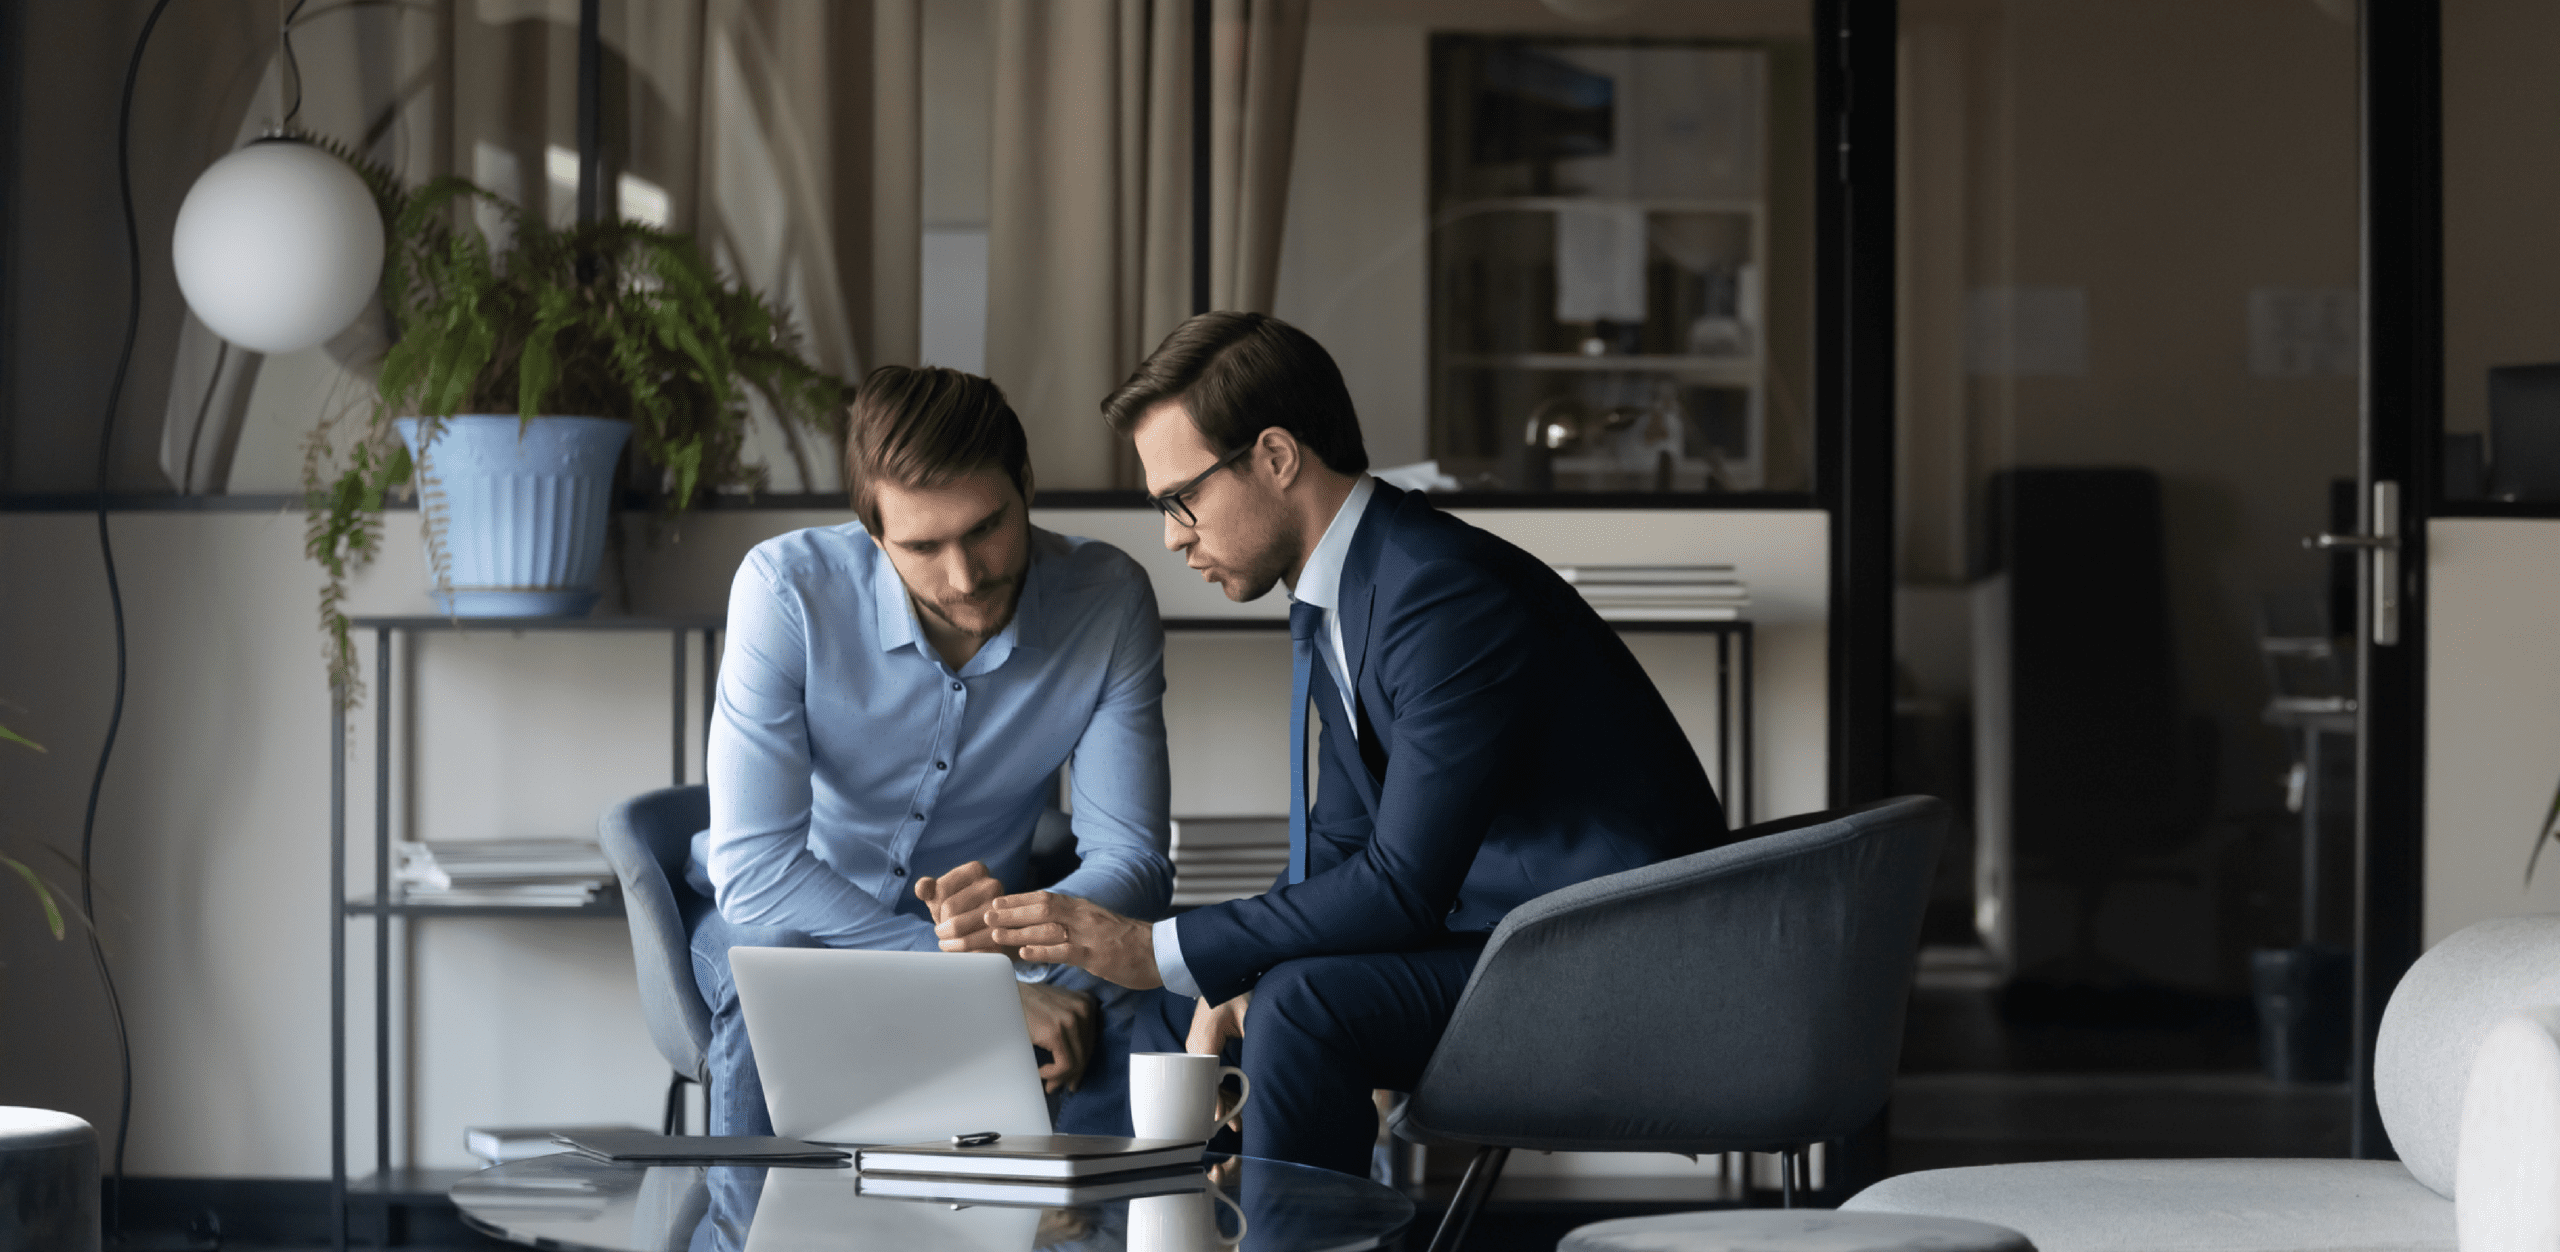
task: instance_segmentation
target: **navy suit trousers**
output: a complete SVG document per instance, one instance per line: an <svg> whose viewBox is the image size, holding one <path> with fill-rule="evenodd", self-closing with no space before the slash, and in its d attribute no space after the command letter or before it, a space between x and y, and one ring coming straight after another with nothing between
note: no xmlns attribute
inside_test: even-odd
<svg viewBox="0 0 2560 1252"><path fill-rule="evenodd" d="M771 1135L773 1129L728 962L728 949L738 946L815 947L824 946L794 930L734 925L706 906L689 919L692 961L697 985L712 1016L708 1133L716 1135ZM1163 991L1131 992L1105 988L1097 1047L1077 1088L1051 1097L1052 1122L1060 1133L1128 1136L1133 1131L1127 1104L1127 1060L1134 1032L1145 1027L1150 1039L1161 1033L1163 1020L1177 1014L1187 1031L1192 1002ZM1035 1058L1045 1062L1046 1053L1034 1048ZM1154 1050L1182 1050L1179 1036L1171 1048Z"/></svg>
<svg viewBox="0 0 2560 1252"><path fill-rule="evenodd" d="M1252 1098L1243 1118L1243 1151L1249 1156L1293 1162L1360 1176L1369 1175L1378 1127L1372 1089L1410 1092L1418 1083L1483 949L1485 936L1467 934L1418 951L1309 957L1284 961L1267 972L1255 986L1242 1047L1230 1044L1229 1061L1240 1064L1251 1083ZM1141 1013L1130 1046L1135 1051L1182 1051L1191 1016L1187 1009L1179 1013Z"/></svg>

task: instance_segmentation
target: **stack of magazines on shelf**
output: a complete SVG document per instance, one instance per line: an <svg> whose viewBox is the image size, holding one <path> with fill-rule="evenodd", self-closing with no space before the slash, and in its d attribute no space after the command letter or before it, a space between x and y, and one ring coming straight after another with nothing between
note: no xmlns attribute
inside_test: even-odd
<svg viewBox="0 0 2560 1252"><path fill-rule="evenodd" d="M598 902L616 889L615 874L595 842L575 839L512 839L502 840L410 842L399 843L394 876L396 890L411 903L542 908L580 907Z"/></svg>
<svg viewBox="0 0 2560 1252"><path fill-rule="evenodd" d="M1696 565L1591 565L1555 566L1557 574L1574 586L1604 619L1623 621L1728 621L1737 619L1750 601L1747 588L1731 564Z"/></svg>
<svg viewBox="0 0 2560 1252"><path fill-rule="evenodd" d="M1171 822L1170 857L1175 871L1171 902L1174 907L1196 907L1263 894L1288 867L1289 848L1288 818L1278 817L1175 818Z"/></svg>

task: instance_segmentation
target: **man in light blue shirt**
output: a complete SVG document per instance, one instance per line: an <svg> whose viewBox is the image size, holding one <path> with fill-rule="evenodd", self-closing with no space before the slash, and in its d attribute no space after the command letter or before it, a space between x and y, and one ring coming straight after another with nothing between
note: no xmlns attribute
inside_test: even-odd
<svg viewBox="0 0 2560 1252"><path fill-rule="evenodd" d="M728 972L731 946L815 946L934 951L941 921L975 929L988 901L1030 886L1030 842L1061 766L1072 763L1072 828L1080 865L1047 889L1145 918L1165 911L1172 873L1164 852L1169 784L1162 713L1162 631L1149 581L1134 560L1105 544L1033 529L1026 515L1033 485L1021 426L993 383L950 370L885 367L870 374L852 405L846 462L859 522L787 533L754 548L735 577L707 761L712 826L696 837L689 881L717 906L695 906L692 940L696 977L713 1015L711 1125L713 1134L770 1134L763 1096ZM1126 1018L1141 999L1071 967L1017 963L1026 1019L1067 1132L1125 1133Z"/></svg>

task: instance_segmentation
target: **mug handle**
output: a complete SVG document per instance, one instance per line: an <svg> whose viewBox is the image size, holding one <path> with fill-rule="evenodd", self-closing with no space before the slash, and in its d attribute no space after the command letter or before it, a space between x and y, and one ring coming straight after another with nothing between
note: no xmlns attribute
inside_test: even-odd
<svg viewBox="0 0 2560 1252"><path fill-rule="evenodd" d="M1238 1079L1241 1089L1234 1105L1216 1117L1216 1122L1220 1124L1232 1121L1242 1112L1250 1098L1250 1080L1239 1067L1231 1066L1222 1066L1219 1072L1221 1077L1232 1075ZM1217 1103L1223 1103L1223 1092L1219 1091L1217 1100L1213 1101L1213 1111Z"/></svg>
<svg viewBox="0 0 2560 1252"><path fill-rule="evenodd" d="M1241 1243L1246 1236L1248 1229L1247 1219L1239 1204L1214 1184L1205 1188L1215 1203L1223 1203L1235 1214L1236 1230L1232 1236L1213 1236L1222 1247L1233 1247ZM1212 1230L1215 1228L1213 1207L1212 1212Z"/></svg>

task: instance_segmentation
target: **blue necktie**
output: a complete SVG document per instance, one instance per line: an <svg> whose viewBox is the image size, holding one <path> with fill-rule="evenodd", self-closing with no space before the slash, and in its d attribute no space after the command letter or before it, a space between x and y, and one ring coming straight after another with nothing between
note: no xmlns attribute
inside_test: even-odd
<svg viewBox="0 0 2560 1252"><path fill-rule="evenodd" d="M1288 882L1303 882L1307 874L1308 820L1306 800L1306 718L1314 656L1315 638L1323 610L1310 603L1292 603L1289 622L1292 645L1292 690L1290 710L1291 758Z"/></svg>

